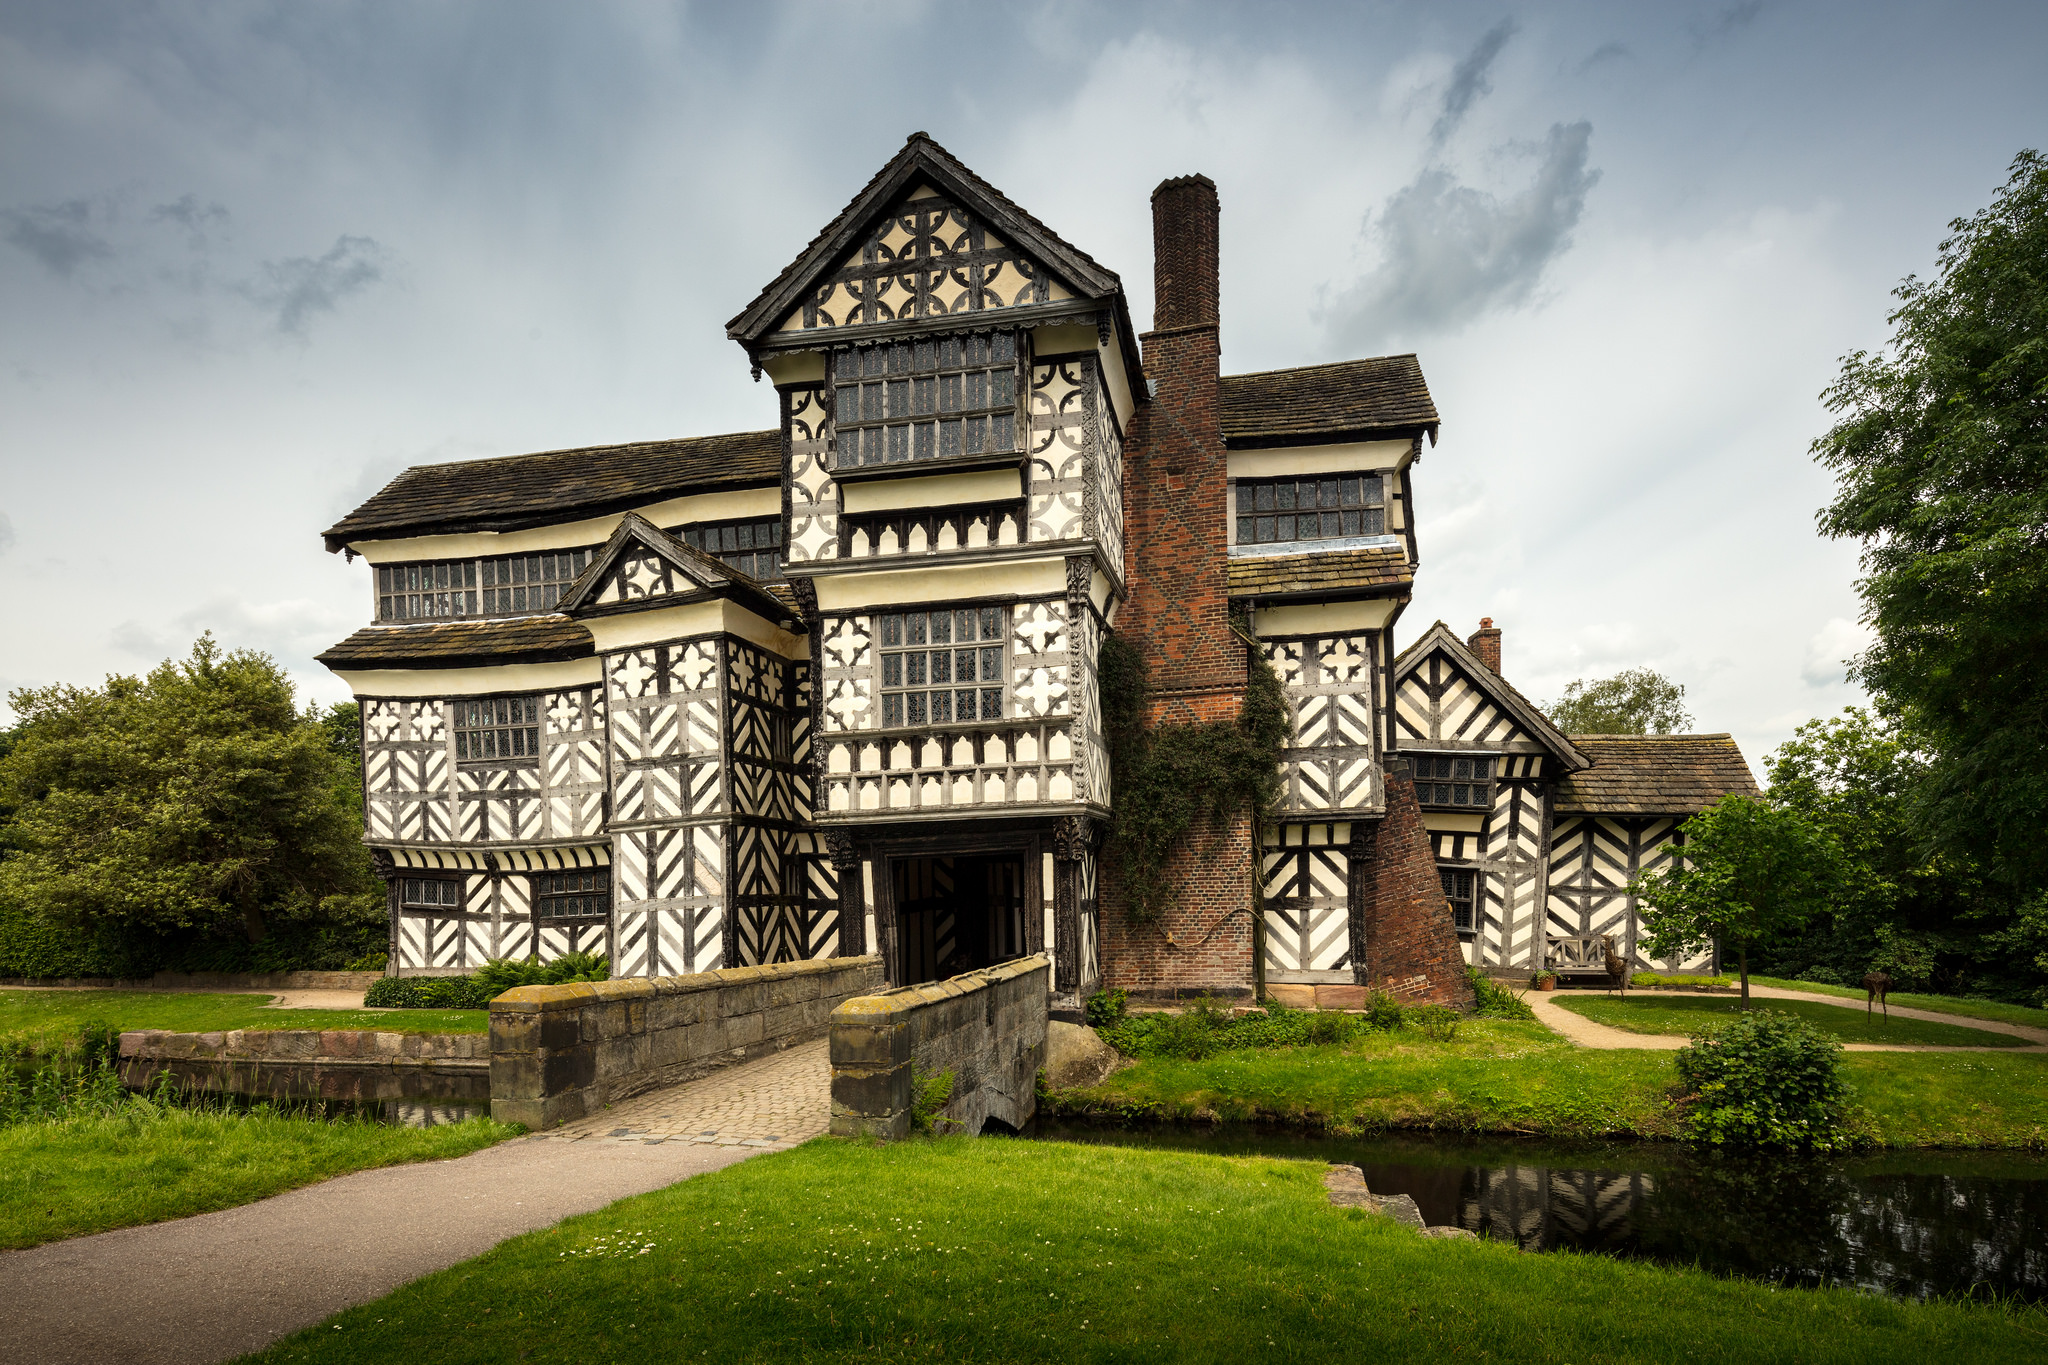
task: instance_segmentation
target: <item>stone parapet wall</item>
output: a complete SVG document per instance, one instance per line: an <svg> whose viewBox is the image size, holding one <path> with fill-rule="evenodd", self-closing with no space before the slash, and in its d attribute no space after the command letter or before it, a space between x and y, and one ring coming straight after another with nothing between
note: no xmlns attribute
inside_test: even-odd
<svg viewBox="0 0 2048 1365"><path fill-rule="evenodd" d="M845 1002L832 1013L830 1035L833 1134L902 1139L912 1131L913 1077L953 1072L953 1094L937 1116L944 1130L979 1134L991 1120L1013 1130L1022 1128L1036 1112L1036 1075L1045 1064L1051 965L1046 955L1038 954L945 980L897 989Z"/></svg>
<svg viewBox="0 0 2048 1365"><path fill-rule="evenodd" d="M489 1041L485 1034L430 1034L348 1030L239 1030L192 1033L143 1029L120 1034L120 1055L124 1063L132 1061L221 1061L373 1066L433 1065L466 1065L481 1069L489 1065Z"/></svg>
<svg viewBox="0 0 2048 1365"><path fill-rule="evenodd" d="M491 1000L489 1045L493 1118L542 1130L595 1113L609 1104L650 1089L673 1085L819 1037L842 1002L872 992L885 982L880 958L874 955L715 970L683 976L518 987Z"/></svg>

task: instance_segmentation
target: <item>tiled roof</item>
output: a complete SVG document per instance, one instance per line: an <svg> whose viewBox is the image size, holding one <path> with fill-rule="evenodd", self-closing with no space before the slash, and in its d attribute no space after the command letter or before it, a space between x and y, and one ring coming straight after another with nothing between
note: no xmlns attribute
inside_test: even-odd
<svg viewBox="0 0 2048 1365"><path fill-rule="evenodd" d="M1314 437L1338 438L1361 433L1436 427L1440 421L1415 354L1406 354L1282 370L1221 376L1219 390L1222 432L1228 445L1241 446L1287 443Z"/></svg>
<svg viewBox="0 0 2048 1365"><path fill-rule="evenodd" d="M352 541L471 530L503 530L599 515L694 492L775 483L781 476L780 431L771 430L572 449L410 468L324 534L330 551Z"/></svg>
<svg viewBox="0 0 2048 1365"><path fill-rule="evenodd" d="M402 626L375 626L363 628L316 657L317 661L336 670L388 668L453 668L492 664L557 661L588 657L595 652L591 634L580 624L561 614L543 616Z"/></svg>
<svg viewBox="0 0 2048 1365"><path fill-rule="evenodd" d="M1291 555L1261 555L1230 558L1227 569L1228 594L1233 597L1272 597L1403 586L1413 582L1413 570L1400 546L1384 546Z"/></svg>
<svg viewBox="0 0 2048 1365"><path fill-rule="evenodd" d="M826 242L854 225L850 221L880 186L910 161L921 160L938 167L981 195L996 213L1027 225L1048 245L1066 254L1098 278L1079 278L1069 281L1093 297L1113 293L1121 287L1118 275L1066 240L973 171L923 132L912 133L901 150L878 170L839 213L727 324L728 336L759 332L779 319L753 318L749 326L749 316L790 284L794 277L820 265L813 257Z"/></svg>
<svg viewBox="0 0 2048 1365"><path fill-rule="evenodd" d="M1559 813L1633 815L1694 815L1731 791L1755 795L1759 789L1738 746L1729 734L1695 735L1572 735L1571 742L1592 761L1592 767L1564 776L1556 789L1555 808Z"/></svg>

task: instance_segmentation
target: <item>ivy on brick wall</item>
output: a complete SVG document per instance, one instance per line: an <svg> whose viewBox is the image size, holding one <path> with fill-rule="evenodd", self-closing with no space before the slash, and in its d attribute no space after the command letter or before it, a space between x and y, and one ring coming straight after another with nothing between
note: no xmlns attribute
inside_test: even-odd
<svg viewBox="0 0 2048 1365"><path fill-rule="evenodd" d="M1200 819L1228 817L1245 808L1260 817L1278 798L1280 786L1278 767L1289 728L1284 696L1273 668L1258 648L1250 648L1246 695L1237 719L1145 725L1148 682L1145 660L1135 647L1111 635L1101 645L1099 665L1105 726L1111 752L1115 813L1115 860L1130 918L1139 923L1155 921L1169 904L1174 890L1166 869L1174 847Z"/></svg>

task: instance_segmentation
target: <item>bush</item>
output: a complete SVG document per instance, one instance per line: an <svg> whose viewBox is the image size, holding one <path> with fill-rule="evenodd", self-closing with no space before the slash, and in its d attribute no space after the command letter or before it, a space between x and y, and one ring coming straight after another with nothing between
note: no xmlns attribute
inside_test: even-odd
<svg viewBox="0 0 2048 1365"><path fill-rule="evenodd" d="M1404 1008L1387 993L1375 989L1368 998L1365 1018L1372 1029L1383 1032L1392 1032L1402 1027L1404 1020Z"/></svg>
<svg viewBox="0 0 2048 1365"><path fill-rule="evenodd" d="M1477 968L1468 966L1467 977L1475 998L1474 1014L1483 1017L1522 1020L1533 1020L1534 1013L1530 1006L1514 991L1496 982Z"/></svg>
<svg viewBox="0 0 2048 1365"><path fill-rule="evenodd" d="M1098 991L1088 998L1085 1008L1085 1016L1088 1024L1098 1029L1112 1025L1127 1017L1128 995L1125 990L1112 988Z"/></svg>
<svg viewBox="0 0 2048 1365"><path fill-rule="evenodd" d="M1454 1041L1460 1020L1458 1013L1449 1007L1439 1004L1427 1004L1407 1011L1407 1022L1412 1024L1427 1038L1434 1042L1447 1043Z"/></svg>
<svg viewBox="0 0 2048 1365"><path fill-rule="evenodd" d="M1717 1146L1833 1151L1851 1145L1845 1126L1850 1091L1840 1072L1840 1043L1794 1015L1756 1010L1714 1030L1695 1034L1693 1043L1677 1053L1681 1130L1687 1138Z"/></svg>
<svg viewBox="0 0 2048 1365"><path fill-rule="evenodd" d="M1678 974L1641 972L1631 975L1630 984L1643 989L1659 988L1688 989L1726 988L1735 985L1733 978L1718 975Z"/></svg>
<svg viewBox="0 0 2048 1365"><path fill-rule="evenodd" d="M609 979L609 960L601 955L573 951L543 965L534 959L496 959L487 962L470 976L385 978L373 983L365 995L365 1007L440 1009L481 1009L503 992L523 985L544 985Z"/></svg>

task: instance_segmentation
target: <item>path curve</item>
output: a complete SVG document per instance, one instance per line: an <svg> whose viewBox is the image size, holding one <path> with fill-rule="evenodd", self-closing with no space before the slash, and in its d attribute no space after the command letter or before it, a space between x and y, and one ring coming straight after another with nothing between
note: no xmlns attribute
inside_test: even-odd
<svg viewBox="0 0 2048 1365"><path fill-rule="evenodd" d="M1636 1033L1599 1023L1559 1005L1556 993L1532 991L1523 996L1540 1022L1570 1041L1593 1049L1674 1050L1687 1046L1691 1040L1687 1036ZM1890 1009L1895 1017L1948 1024L2027 1039L2030 1045L2022 1047L1916 1045L1912 1044L1844 1043L1845 1052L1931 1052L1944 1053L1989 1052L2015 1054L2048 1052L2048 1029L1900 1006ZM1750 990L1752 998L1803 1001L1854 1009L1856 1002L1839 997L1752 984ZM1726 992L1636 991L1637 996L1665 997L1726 998Z"/></svg>
<svg viewBox="0 0 2048 1365"><path fill-rule="evenodd" d="M358 1172L233 1209L0 1253L0 1362L25 1365L204 1365L252 1352L343 1309L372 1300L418 1278L480 1254L508 1238L818 1135L829 1123L829 1064L823 1039L771 1057L629 1100L598 1116L543 1134L513 1139L457 1159Z"/></svg>

